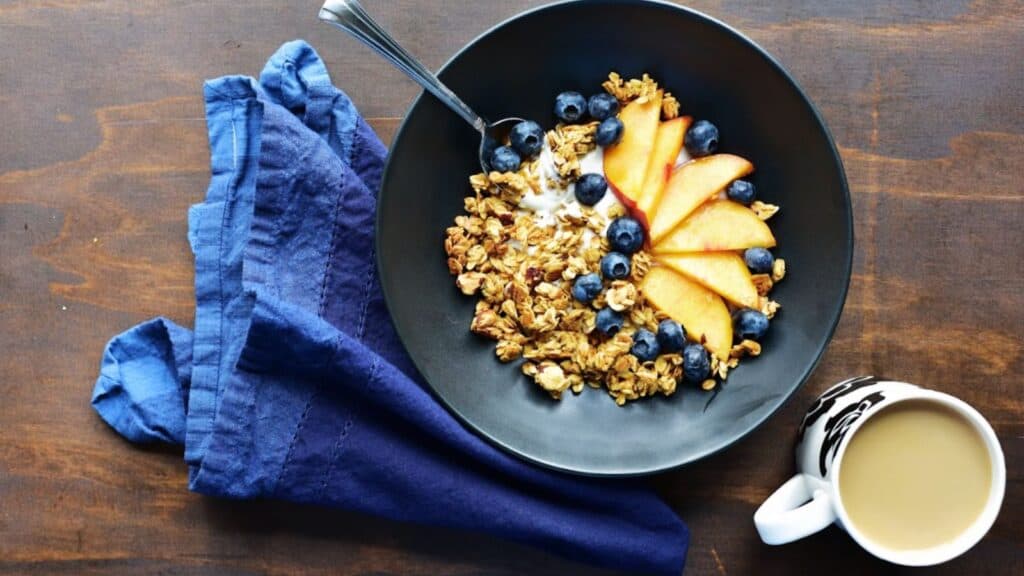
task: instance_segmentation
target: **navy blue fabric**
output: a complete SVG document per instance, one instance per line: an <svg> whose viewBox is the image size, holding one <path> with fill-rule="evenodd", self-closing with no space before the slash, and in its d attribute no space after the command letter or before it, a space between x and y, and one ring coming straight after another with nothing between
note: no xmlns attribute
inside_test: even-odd
<svg viewBox="0 0 1024 576"><path fill-rule="evenodd" d="M685 526L642 480L588 480L537 468L504 454L468 431L431 397L396 336L379 288L373 252L374 211L386 150L344 93L332 86L322 61L306 42L287 42L270 60L258 80L231 75L205 83L212 175L205 202L190 208L188 238L195 256L196 318L193 332L160 317L126 331L107 344L92 402L101 417L130 441L184 443L192 490L214 496L238 498L267 497L346 508L398 520L482 531L534 545L578 560L615 568L662 574L681 573L690 537Z"/></svg>

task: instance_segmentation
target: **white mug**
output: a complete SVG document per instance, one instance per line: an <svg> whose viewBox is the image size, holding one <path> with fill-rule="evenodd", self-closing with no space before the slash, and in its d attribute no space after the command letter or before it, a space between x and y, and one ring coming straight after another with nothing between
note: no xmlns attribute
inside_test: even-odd
<svg viewBox="0 0 1024 576"><path fill-rule="evenodd" d="M858 544L877 557L898 564L913 566L933 565L949 560L968 550L984 536L997 518L1005 490L1005 461L999 442L991 426L974 408L957 398L910 384L883 380L873 377L859 377L836 384L816 399L805 416L799 430L796 450L797 474L775 491L754 514L754 522L761 539L768 544L784 544L817 532L834 523L845 529ZM967 419L984 439L992 465L990 493L985 507L974 523L952 541L926 550L889 549L867 538L850 522L837 488L838 473L846 447L859 428L882 407L910 399L930 400L943 404Z"/></svg>

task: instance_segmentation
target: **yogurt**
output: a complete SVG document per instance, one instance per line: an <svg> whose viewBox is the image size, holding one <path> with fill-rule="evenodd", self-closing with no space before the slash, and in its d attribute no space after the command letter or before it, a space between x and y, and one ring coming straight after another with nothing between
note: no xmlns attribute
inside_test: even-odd
<svg viewBox="0 0 1024 576"><path fill-rule="evenodd" d="M540 193L526 193L518 204L521 211L533 214L539 224L543 226L555 226L559 213L578 217L582 215L581 207L574 194L574 183L562 183L554 162L554 157L550 147L546 141L539 155L539 167ZM603 164L603 149L599 147L580 158L581 174L595 173L604 175ZM593 208L610 223L609 213L613 208L622 204L610 189ZM674 164L675 169L693 159L684 147L679 153Z"/></svg>
<svg viewBox="0 0 1024 576"><path fill-rule="evenodd" d="M675 161L674 168L678 168L680 166L692 160L692 158L686 151L685 147L682 147Z"/></svg>
<svg viewBox="0 0 1024 576"><path fill-rule="evenodd" d="M540 193L525 193L517 206L522 212L532 214L540 226L552 226L557 224L557 215L565 215L575 217L582 217L582 207L575 197L574 183L564 183L559 177L554 161L554 155L546 142L539 155L539 169ZM599 147L579 158L582 174L595 173L604 175L603 164L603 150ZM614 207L622 205L610 188L600 201L591 208L610 222L609 214ZM588 229L585 233L588 242L593 235Z"/></svg>

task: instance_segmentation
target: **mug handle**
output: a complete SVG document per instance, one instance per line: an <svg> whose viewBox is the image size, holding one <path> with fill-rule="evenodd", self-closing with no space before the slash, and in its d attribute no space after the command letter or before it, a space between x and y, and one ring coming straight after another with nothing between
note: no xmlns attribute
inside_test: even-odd
<svg viewBox="0 0 1024 576"><path fill-rule="evenodd" d="M818 489L808 493L808 485L802 474L797 474L776 490L758 509L754 515L754 523L763 542L772 545L784 544L816 533L833 523L837 519L829 494L824 490Z"/></svg>

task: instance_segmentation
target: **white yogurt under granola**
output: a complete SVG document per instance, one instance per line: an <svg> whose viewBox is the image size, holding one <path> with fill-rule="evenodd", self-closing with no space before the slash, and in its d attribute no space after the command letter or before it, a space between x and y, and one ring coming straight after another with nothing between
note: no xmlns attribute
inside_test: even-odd
<svg viewBox="0 0 1024 576"><path fill-rule="evenodd" d="M578 218L582 215L582 208L575 196L574 183L563 181L559 176L550 145L546 141L539 155L540 164L539 179L541 192L536 194L525 194L518 205L521 210L532 213L540 225L551 226L557 222L557 215L563 214ZM598 147L579 158L581 174L595 173L604 175L604 156L603 149ZM606 225L612 221L610 214L614 208L623 206L613 192L609 189L593 209L606 220ZM691 160L685 149L681 149L675 163L677 167Z"/></svg>
<svg viewBox="0 0 1024 576"><path fill-rule="evenodd" d="M556 223L558 215L563 214L578 217L582 216L582 208L575 196L574 183L563 181L559 176L550 146L546 142L540 154L539 177L540 192L535 194L529 193L525 194L518 204L519 208L534 215L539 225L550 226ZM582 174L593 173L603 174L603 149L597 148L580 158L580 170ZM614 194L608 191L601 200L593 207L596 212L607 219L610 210L615 206L622 206Z"/></svg>

